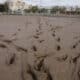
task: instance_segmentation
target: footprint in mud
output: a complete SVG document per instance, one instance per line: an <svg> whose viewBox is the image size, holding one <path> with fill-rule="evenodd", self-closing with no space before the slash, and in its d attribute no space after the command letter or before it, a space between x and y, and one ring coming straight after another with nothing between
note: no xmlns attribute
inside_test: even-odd
<svg viewBox="0 0 80 80"><path fill-rule="evenodd" d="M41 58L37 58L35 61L34 69L38 71L41 71L44 65L44 62L45 58L43 57Z"/></svg>
<svg viewBox="0 0 80 80"><path fill-rule="evenodd" d="M78 40L74 45L73 43L72 49L74 49L80 44L80 40Z"/></svg>
<svg viewBox="0 0 80 80"><path fill-rule="evenodd" d="M14 64L16 56L15 52L14 54L11 55L6 62L8 64L6 65L10 65Z"/></svg>
<svg viewBox="0 0 80 80"><path fill-rule="evenodd" d="M36 56L36 59L33 66L30 66L29 64L29 68L27 70L27 74L29 74L32 78L34 80L53 80L53 78L49 70L50 69L47 69L44 61L47 56L48 58L48 55L44 55L42 56Z"/></svg>
<svg viewBox="0 0 80 80"><path fill-rule="evenodd" d="M72 47L72 49L75 49L77 46L77 44L74 44Z"/></svg>
<svg viewBox="0 0 80 80"><path fill-rule="evenodd" d="M37 50L37 48L34 44L32 47L32 50L36 52Z"/></svg>
<svg viewBox="0 0 80 80"><path fill-rule="evenodd" d="M59 51L61 50L61 46L60 45L56 45L56 50Z"/></svg>
<svg viewBox="0 0 80 80"><path fill-rule="evenodd" d="M36 33L40 32L38 31L40 30L36 29Z"/></svg>
<svg viewBox="0 0 80 80"><path fill-rule="evenodd" d="M34 68L38 71L39 71L43 70L44 64L45 59L48 57L52 56L52 54L45 54L43 55L35 54L36 60L35 61Z"/></svg>
<svg viewBox="0 0 80 80"><path fill-rule="evenodd" d="M41 79L44 80L44 79L47 80L53 80L52 76L49 70L50 69L47 69L44 65L44 60L46 59L42 58L40 61L36 61L38 62L37 65L35 63L34 70L38 72L39 72L42 77L43 74L44 78ZM44 76L45 73L46 76Z"/></svg>
<svg viewBox="0 0 80 80"><path fill-rule="evenodd" d="M8 44L12 43L14 41L11 40L6 39L2 40L2 41Z"/></svg>
<svg viewBox="0 0 80 80"><path fill-rule="evenodd" d="M80 40L78 40L78 43L80 43Z"/></svg>
<svg viewBox="0 0 80 80"><path fill-rule="evenodd" d="M39 38L42 33L41 31L37 30L36 29L36 34L32 36L36 39L40 39Z"/></svg>
<svg viewBox="0 0 80 80"><path fill-rule="evenodd" d="M55 32L53 32L52 35L57 42L60 42L61 40L61 38L57 36Z"/></svg>
<svg viewBox="0 0 80 80"><path fill-rule="evenodd" d="M60 37L56 38L57 43L58 42L62 41L61 40Z"/></svg>
<svg viewBox="0 0 80 80"><path fill-rule="evenodd" d="M47 80L54 80L52 77L51 72L50 74L49 68L47 71L46 69L47 76Z"/></svg>
<svg viewBox="0 0 80 80"><path fill-rule="evenodd" d="M16 36L18 34L16 33L15 33L11 36Z"/></svg>
<svg viewBox="0 0 80 80"><path fill-rule="evenodd" d="M7 46L5 44L1 43L0 44L0 48L7 48Z"/></svg>
<svg viewBox="0 0 80 80"><path fill-rule="evenodd" d="M52 35L58 43L59 42L61 41L61 38L57 36L55 32L53 32Z"/></svg>
<svg viewBox="0 0 80 80"><path fill-rule="evenodd" d="M38 36L42 34L44 32L38 31L40 32L36 32L37 37Z"/></svg>
<svg viewBox="0 0 80 80"><path fill-rule="evenodd" d="M15 46L18 52L19 51L23 51L27 53L28 51L28 50L22 47L18 46L15 45Z"/></svg>
<svg viewBox="0 0 80 80"><path fill-rule="evenodd" d="M68 57L67 53L66 55L62 55L61 57L59 56L60 57L56 57L57 61L63 62L61 61L66 61Z"/></svg>
<svg viewBox="0 0 80 80"><path fill-rule="evenodd" d="M75 66L73 71L72 74L72 80L80 80L80 67L79 63L80 65L79 59L80 61L80 54L76 55L75 57L71 58L70 63L74 63Z"/></svg>
<svg viewBox="0 0 80 80"><path fill-rule="evenodd" d="M19 29L18 27L18 31L21 31L20 27Z"/></svg>
<svg viewBox="0 0 80 80"><path fill-rule="evenodd" d="M77 63L77 61L80 57L80 53L78 54L74 57L70 59L70 63L73 62L73 63Z"/></svg>
<svg viewBox="0 0 80 80"><path fill-rule="evenodd" d="M5 43L9 44L13 43L14 40L10 39L8 39L5 37L1 37L0 41Z"/></svg>
<svg viewBox="0 0 80 80"><path fill-rule="evenodd" d="M52 27L54 25L51 24L48 26Z"/></svg>
<svg viewBox="0 0 80 80"><path fill-rule="evenodd" d="M42 35L42 33L44 32L39 32L35 34L38 36Z"/></svg>
<svg viewBox="0 0 80 80"><path fill-rule="evenodd" d="M18 32L17 32L13 34L12 35L12 40L16 39L17 38Z"/></svg>
<svg viewBox="0 0 80 80"><path fill-rule="evenodd" d="M45 59L42 59L39 64L37 69L34 70L36 70L45 77L41 79L44 80L44 79L47 80L53 80L52 76L49 70L49 68L48 70L45 66L44 68L44 62L43 64L44 60ZM42 66L43 68L41 71ZM44 76L45 73L46 76Z"/></svg>
<svg viewBox="0 0 80 80"><path fill-rule="evenodd" d="M45 41L46 40L39 40L39 43L41 43Z"/></svg>
<svg viewBox="0 0 80 80"><path fill-rule="evenodd" d="M52 33L52 36L55 37L57 35L54 33Z"/></svg>
<svg viewBox="0 0 80 80"><path fill-rule="evenodd" d="M38 29L36 29L36 33L40 34L38 35L42 34L42 29L41 31L38 27Z"/></svg>
<svg viewBox="0 0 80 80"><path fill-rule="evenodd" d="M41 71L42 66L43 68L44 59L45 58L41 59L35 61L34 69L38 71Z"/></svg>
<svg viewBox="0 0 80 80"><path fill-rule="evenodd" d="M28 66L28 70L25 72L28 74L32 77L33 80L38 80L37 76L34 71L32 67L29 65Z"/></svg>
<svg viewBox="0 0 80 80"><path fill-rule="evenodd" d="M38 39L40 37L36 35L32 36L36 39Z"/></svg>
<svg viewBox="0 0 80 80"><path fill-rule="evenodd" d="M54 32L55 31L53 27L48 31L53 31Z"/></svg>
<svg viewBox="0 0 80 80"><path fill-rule="evenodd" d="M5 36L2 34L0 34L0 38L3 38Z"/></svg>

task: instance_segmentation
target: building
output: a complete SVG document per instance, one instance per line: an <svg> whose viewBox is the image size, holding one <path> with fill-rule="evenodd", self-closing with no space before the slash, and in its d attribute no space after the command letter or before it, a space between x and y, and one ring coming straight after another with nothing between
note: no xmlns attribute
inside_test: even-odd
<svg viewBox="0 0 80 80"><path fill-rule="evenodd" d="M9 3L9 7L10 11L14 12L19 11L23 13L24 9L28 9L30 5L26 3L22 0L9 0L8 3Z"/></svg>

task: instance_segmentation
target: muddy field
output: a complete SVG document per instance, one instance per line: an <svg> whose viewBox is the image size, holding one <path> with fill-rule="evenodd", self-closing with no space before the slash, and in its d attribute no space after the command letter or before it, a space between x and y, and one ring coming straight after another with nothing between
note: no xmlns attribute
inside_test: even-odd
<svg viewBox="0 0 80 80"><path fill-rule="evenodd" d="M32 16L8 16L4 15L6 16L0 16L0 80L80 80L80 18L74 17L76 18L58 17L50 17Z"/></svg>

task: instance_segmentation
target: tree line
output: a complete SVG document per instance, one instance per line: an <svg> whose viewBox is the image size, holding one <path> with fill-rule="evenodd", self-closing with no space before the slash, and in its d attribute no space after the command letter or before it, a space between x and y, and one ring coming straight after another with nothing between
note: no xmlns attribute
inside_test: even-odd
<svg viewBox="0 0 80 80"><path fill-rule="evenodd" d="M76 6L75 8L71 7L70 7L68 11L67 8L68 7L62 6L54 6L48 9L49 8L40 8L37 6L32 6L31 8L23 10L27 13L31 13L29 12L36 13L44 13L57 14L55 13L64 14L74 14L72 15L76 14L80 14L80 8Z"/></svg>
<svg viewBox="0 0 80 80"><path fill-rule="evenodd" d="M9 8L8 2L3 3L5 4L0 4L0 12L8 12Z"/></svg>
<svg viewBox="0 0 80 80"><path fill-rule="evenodd" d="M27 9L24 9L24 12L27 13L47 13L54 14L58 13L63 14L80 14L80 7L76 6L75 8L71 7L69 8L71 9L67 10L67 7L63 6L54 6L48 9L49 8L43 8L45 7L41 8L37 6L32 6ZM9 12L10 10L9 11L9 6L8 2L6 2L2 5L1 3L0 8L0 12Z"/></svg>

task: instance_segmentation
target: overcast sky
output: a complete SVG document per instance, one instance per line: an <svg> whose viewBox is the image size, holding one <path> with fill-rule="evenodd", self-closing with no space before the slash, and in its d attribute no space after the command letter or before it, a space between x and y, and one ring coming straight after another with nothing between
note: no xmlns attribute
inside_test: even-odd
<svg viewBox="0 0 80 80"><path fill-rule="evenodd" d="M75 5L80 6L80 0L26 0L27 2L35 4L39 4L48 6L55 5L60 5L73 6L77 6Z"/></svg>
<svg viewBox="0 0 80 80"><path fill-rule="evenodd" d="M34 4L46 6L59 5L74 6L80 6L80 0L23 0L29 3ZM0 0L1 3L5 2L7 0Z"/></svg>

